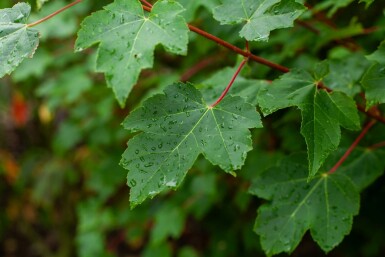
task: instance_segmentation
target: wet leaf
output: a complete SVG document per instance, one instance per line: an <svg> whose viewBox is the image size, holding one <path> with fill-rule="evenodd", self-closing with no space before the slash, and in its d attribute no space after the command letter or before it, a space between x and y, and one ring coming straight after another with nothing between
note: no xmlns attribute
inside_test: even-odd
<svg viewBox="0 0 385 257"><path fill-rule="evenodd" d="M234 170L240 169L245 160L247 152L252 149L251 135L248 129L262 126L259 115L253 106L247 103L240 97L226 96L220 104L212 108L204 102L201 93L190 84L176 83L166 88L164 94L154 96L144 102L143 106L136 110L127 117L123 124L125 128L135 132L141 132L130 140L121 162L122 166L129 170L128 175L128 184L131 188L130 199L132 206L139 204L149 197L153 197L168 188L177 188L201 152L211 163L219 166L227 172L235 175Z"/></svg>
<svg viewBox="0 0 385 257"><path fill-rule="evenodd" d="M124 0L115 0L115 2L105 7L104 10L96 12L84 20L79 31L76 43L76 51L80 51L95 44L99 44L97 63L97 71L105 73L107 83L113 90L117 99L121 106L124 106L126 98L137 81L141 70L152 67L155 45L162 44L168 52L179 54L186 54L187 50L188 36L188 28L184 19L181 15L184 9L181 5L174 1L168 0L164 0L158 1L153 7L151 13L144 13L141 3L137 0L128 1Z"/></svg>
<svg viewBox="0 0 385 257"><path fill-rule="evenodd" d="M318 89L317 84L329 73L325 65L321 64L311 72L300 70L295 70L282 76L264 89L261 89L258 98L258 102L263 113L267 115L284 108L296 106L301 110L302 116L301 133L304 137L308 148L309 172L309 177L314 176L330 153L337 149L341 136L341 126L347 129L354 130L359 130L360 126L360 122L355 102L349 97L342 92L335 91L329 93L322 89Z"/></svg>
<svg viewBox="0 0 385 257"><path fill-rule="evenodd" d="M255 232L260 235L262 247L268 256L284 252L291 253L297 246L308 229L312 237L324 251L328 252L341 242L351 229L353 218L359 212L359 193L350 178L342 172L338 172L331 174L323 173L315 177L311 182L307 183L307 166L304 154L296 154L283 159L278 166L268 169L256 179L250 189L250 193L270 201L259 208L255 226Z"/></svg>

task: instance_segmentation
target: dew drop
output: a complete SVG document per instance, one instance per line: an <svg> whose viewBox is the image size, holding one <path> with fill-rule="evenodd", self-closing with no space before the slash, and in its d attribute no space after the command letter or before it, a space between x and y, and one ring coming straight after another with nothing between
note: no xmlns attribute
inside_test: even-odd
<svg viewBox="0 0 385 257"><path fill-rule="evenodd" d="M131 179L129 183L129 184L131 187L135 187L137 184L136 180L132 179Z"/></svg>

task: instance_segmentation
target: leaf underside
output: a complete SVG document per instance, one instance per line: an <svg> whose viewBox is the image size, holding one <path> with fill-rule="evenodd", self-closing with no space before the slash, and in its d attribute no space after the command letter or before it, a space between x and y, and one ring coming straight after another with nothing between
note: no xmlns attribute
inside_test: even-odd
<svg viewBox="0 0 385 257"><path fill-rule="evenodd" d="M148 197L152 197L168 188L175 188L179 186L188 171L192 166L199 154L203 154L212 164L218 165L227 172L232 174L243 165L247 152L252 149L251 135L249 129L262 126L259 115L253 106L247 103L240 97L227 96L220 104L212 108L205 103L200 92L190 84L176 83L166 88L163 94L154 96L145 101L142 107L136 110L127 117L123 124L125 128L133 132L142 131L128 142L128 146L122 158L121 165L128 170L128 184L131 188L130 199L132 207L139 204Z"/></svg>

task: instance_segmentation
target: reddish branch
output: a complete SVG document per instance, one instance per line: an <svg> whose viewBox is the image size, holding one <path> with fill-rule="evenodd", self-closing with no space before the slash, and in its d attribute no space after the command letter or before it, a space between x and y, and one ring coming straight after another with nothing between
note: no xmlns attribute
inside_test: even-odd
<svg viewBox="0 0 385 257"><path fill-rule="evenodd" d="M76 0L75 2L71 3L55 12L35 22L28 24L27 27L33 27L39 24L48 20L62 12L75 5L83 1L81 0Z"/></svg>
<svg viewBox="0 0 385 257"><path fill-rule="evenodd" d="M329 170L328 174L331 174L335 172L343 163L351 153L356 147L358 144L367 133L372 126L377 122L373 120L367 124L353 143L345 153L335 165Z"/></svg>

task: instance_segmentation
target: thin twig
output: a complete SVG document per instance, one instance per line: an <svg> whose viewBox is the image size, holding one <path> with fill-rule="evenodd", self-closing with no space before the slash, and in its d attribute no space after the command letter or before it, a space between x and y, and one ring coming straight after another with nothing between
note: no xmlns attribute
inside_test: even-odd
<svg viewBox="0 0 385 257"><path fill-rule="evenodd" d="M249 58L249 59L264 65L280 71L286 73L290 71L290 69L286 67L279 64L274 63L258 56L254 55L231 44L213 35L194 26L190 25L188 25L190 30L215 42L245 57Z"/></svg>
<svg viewBox="0 0 385 257"><path fill-rule="evenodd" d="M336 164L328 171L328 174L331 174L335 172L343 163L351 153L366 134L369 130L376 122L375 120L371 120L364 128L359 135L352 144L349 148Z"/></svg>
<svg viewBox="0 0 385 257"><path fill-rule="evenodd" d="M233 84L235 80L246 63L247 63L248 59L249 58L244 58L244 59L240 64L238 68L232 78L228 85L217 100L210 106L212 108L219 104L221 102L228 92Z"/></svg>
<svg viewBox="0 0 385 257"><path fill-rule="evenodd" d="M383 147L385 147L385 141L382 142L378 143L377 143L369 147L368 148L368 149L373 150Z"/></svg>
<svg viewBox="0 0 385 257"><path fill-rule="evenodd" d="M81 0L76 0L76 1L66 6L43 18L35 22L28 24L27 27L33 27L37 25L46 21L62 12L71 7L83 1Z"/></svg>

